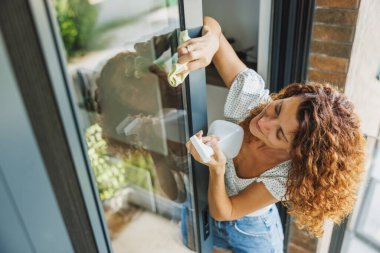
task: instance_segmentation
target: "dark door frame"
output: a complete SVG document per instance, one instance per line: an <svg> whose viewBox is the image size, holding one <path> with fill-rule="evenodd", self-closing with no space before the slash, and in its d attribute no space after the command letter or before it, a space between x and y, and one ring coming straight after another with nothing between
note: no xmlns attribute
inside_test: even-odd
<svg viewBox="0 0 380 253"><path fill-rule="evenodd" d="M307 75L308 60L311 35L315 4L315 0L273 0L272 23L272 45L269 87L271 92L277 92L290 83L299 82L305 82ZM287 252L289 237L289 232L291 219L287 212L287 208L278 202L278 207L285 235L284 244L284 252Z"/></svg>
<svg viewBox="0 0 380 253"><path fill-rule="evenodd" d="M40 152L64 223L74 251L79 252L96 252L100 251L91 225L71 154L53 90L46 61L36 29L34 16L27 0L6 0L0 2L0 23L5 43L17 82L20 93L27 112L34 136ZM50 230L41 230L40 233L49 234ZM46 15L45 11L39 15ZM54 208L49 206L44 208ZM32 240L31 244L36 243Z"/></svg>
<svg viewBox="0 0 380 253"><path fill-rule="evenodd" d="M270 86L271 92L277 92L282 88L291 83L296 82L305 82L307 73L309 51L311 36L313 16L314 16L315 0L273 0L272 50L271 59Z"/></svg>

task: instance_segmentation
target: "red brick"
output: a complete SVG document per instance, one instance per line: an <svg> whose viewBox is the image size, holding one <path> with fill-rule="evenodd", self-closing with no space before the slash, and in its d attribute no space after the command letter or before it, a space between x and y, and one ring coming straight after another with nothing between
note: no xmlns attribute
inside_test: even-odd
<svg viewBox="0 0 380 253"><path fill-rule="evenodd" d="M354 29L350 27L340 27L325 25L318 24L314 24L312 38L313 40L328 41L344 42L351 43L353 39Z"/></svg>
<svg viewBox="0 0 380 253"><path fill-rule="evenodd" d="M317 0L316 2L316 6L319 7L329 7L342 8L353 9L357 9L359 4L359 0Z"/></svg>
<svg viewBox="0 0 380 253"><path fill-rule="evenodd" d="M333 72L338 72L345 73L347 72L348 64L348 60L347 58L343 58L327 56L323 55L315 54L311 54L309 60L309 68L315 69L317 70L321 70Z"/></svg>
<svg viewBox="0 0 380 253"><path fill-rule="evenodd" d="M342 73L327 72L309 69L308 72L308 79L309 81L322 82L328 82L336 86L342 91L345 84L346 78L346 74Z"/></svg>
<svg viewBox="0 0 380 253"><path fill-rule="evenodd" d="M356 24L358 10L339 9L323 8L315 9L314 22L321 23L338 25L347 26L355 26Z"/></svg>
<svg viewBox="0 0 380 253"><path fill-rule="evenodd" d="M349 58L351 54L352 45L350 44L345 44L333 42L323 41L312 41L311 43L311 47L310 52L313 53L325 54L331 56L345 58Z"/></svg>
<svg viewBox="0 0 380 253"><path fill-rule="evenodd" d="M291 253L314 253L314 251L307 250L295 244L291 243L289 243L288 247L288 251L286 252Z"/></svg>

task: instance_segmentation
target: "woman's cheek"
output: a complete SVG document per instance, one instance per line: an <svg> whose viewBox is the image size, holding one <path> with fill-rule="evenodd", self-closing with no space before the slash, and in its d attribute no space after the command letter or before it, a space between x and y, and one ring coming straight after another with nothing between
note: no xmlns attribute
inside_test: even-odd
<svg viewBox="0 0 380 253"><path fill-rule="evenodd" d="M276 137L275 137L271 135L268 139L268 145L271 147L276 148L278 145L278 141L277 143Z"/></svg>

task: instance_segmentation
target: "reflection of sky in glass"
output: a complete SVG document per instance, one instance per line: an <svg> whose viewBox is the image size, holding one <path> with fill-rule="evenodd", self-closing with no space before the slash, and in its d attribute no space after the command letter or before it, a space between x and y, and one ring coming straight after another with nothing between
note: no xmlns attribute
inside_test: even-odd
<svg viewBox="0 0 380 253"><path fill-rule="evenodd" d="M116 54L121 51L134 51L133 47L135 43L145 41L149 39L154 35L168 33L179 27L178 5L174 5L170 7L156 8L150 12L148 7L140 8L141 16L138 12L130 13L130 17L126 15L112 18L114 15L115 5L112 9L108 7L103 10L104 5L112 4L116 1L104 1L99 6L100 16L106 16L102 22L97 24L94 31L102 27L110 26L109 30L102 28L102 32L96 34L96 40L92 42L94 48L93 52L87 54L79 60L70 61L69 68L74 69L78 67L89 69L99 69L101 64L102 63ZM125 0L119 10L133 9L136 7L130 8L125 8L130 6L141 5L141 1L134 1L129 3ZM119 23L125 22L125 25L119 25L112 27L109 24Z"/></svg>

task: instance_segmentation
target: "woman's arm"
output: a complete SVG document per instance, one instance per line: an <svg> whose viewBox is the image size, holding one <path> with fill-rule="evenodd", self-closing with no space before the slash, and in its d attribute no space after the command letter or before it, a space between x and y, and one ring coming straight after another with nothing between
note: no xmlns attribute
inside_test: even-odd
<svg viewBox="0 0 380 253"><path fill-rule="evenodd" d="M212 141L212 146L214 153L210 162L206 164L209 168L210 174L209 179L208 200L211 216L217 220L232 220L236 219L274 203L278 202L267 189L263 183L253 183L237 195L230 197L227 195L224 178L226 159L224 155L221 151L217 141L213 140L213 137L207 136L202 138L205 142ZM186 145L196 161L202 162L197 152L189 141ZM202 133L201 132L196 135L200 137Z"/></svg>
<svg viewBox="0 0 380 253"><path fill-rule="evenodd" d="M240 73L246 66L239 58L232 47L222 33L219 23L214 19L210 17L204 17L203 21L204 25L202 32L202 37L189 40L178 47L179 58L178 62L182 64L186 62L190 71L191 71L208 66L212 60L227 87L230 87L232 82L238 73Z"/></svg>
<svg viewBox="0 0 380 253"><path fill-rule="evenodd" d="M253 183L237 195L230 197L229 198L226 192L224 178L224 174L220 175L215 171L215 168L210 168L209 186L208 195L208 200L211 216L216 220L227 221L237 219L274 203L279 201L273 197L262 182L258 183Z"/></svg>
<svg viewBox="0 0 380 253"><path fill-rule="evenodd" d="M219 48L212 59L212 61L221 77L228 88L230 87L234 79L240 72L246 68L246 66L240 59L230 44L221 32L219 39ZM204 25L208 26L212 29L219 30L215 27L219 26L216 20L210 17L204 17L203 22L204 20Z"/></svg>

